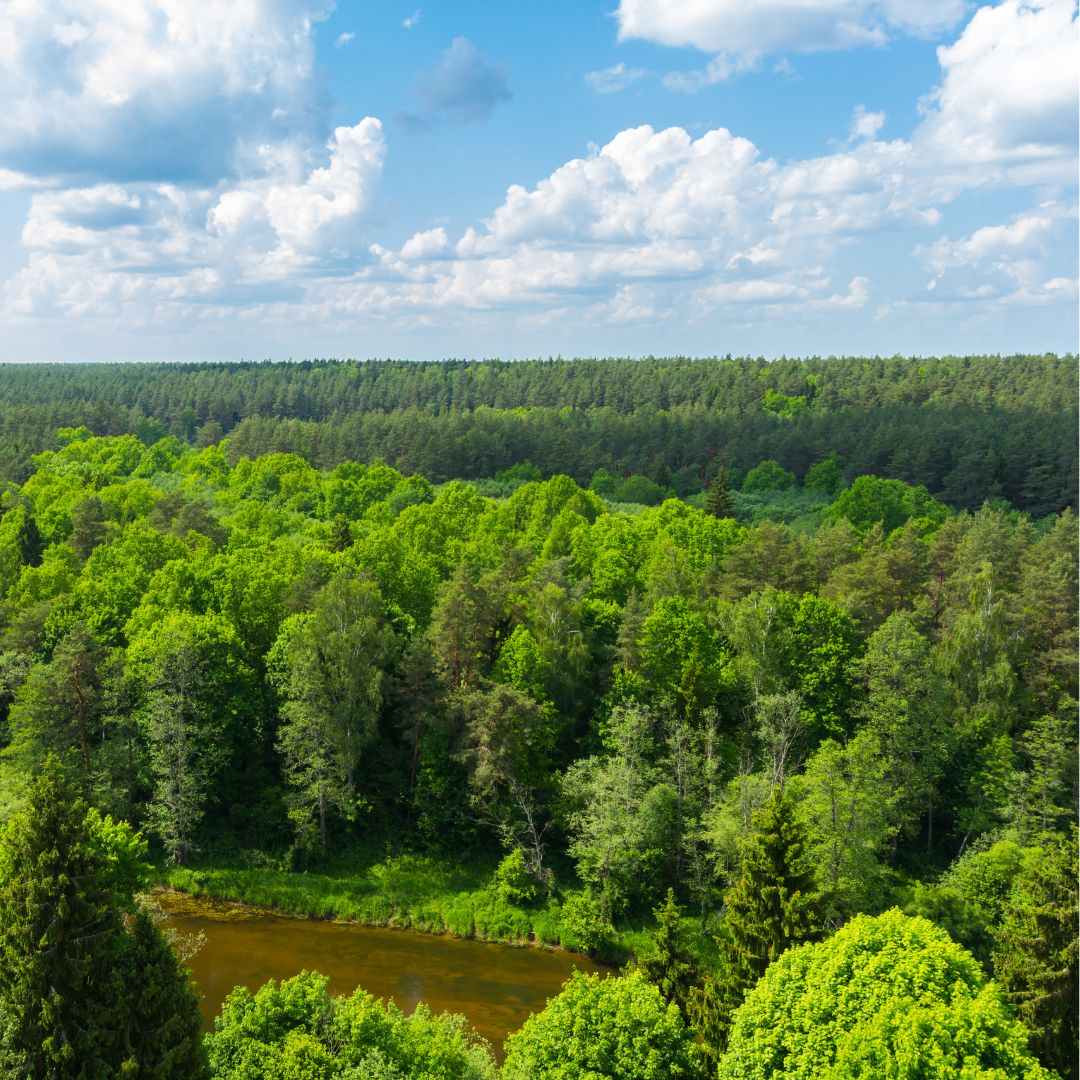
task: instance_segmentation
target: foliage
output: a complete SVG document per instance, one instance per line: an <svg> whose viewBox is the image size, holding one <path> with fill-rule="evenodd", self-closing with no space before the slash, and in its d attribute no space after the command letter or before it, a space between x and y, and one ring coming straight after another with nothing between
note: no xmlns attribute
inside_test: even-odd
<svg viewBox="0 0 1080 1080"><path fill-rule="evenodd" d="M773 964L736 1014L728 1050L719 1067L722 1080L769 1077L784 1080L854 1077L917 1076L943 1080L959 1077L1038 1080L1052 1076L1029 1054L1025 1029L1013 1019L995 984L988 983L975 960L929 922L891 911L876 917L859 915L828 940L791 949Z"/></svg>
<svg viewBox="0 0 1080 1080"><path fill-rule="evenodd" d="M278 984L272 979L254 994L240 986L227 997L207 1043L212 1074L219 1080L325 1080L345 1076L406 1076L420 1080L493 1080L498 1073L488 1047L467 1029L462 1017L449 1014L435 1016L421 1003L410 1016L358 989L350 997L336 997L327 992L328 979L316 973L303 972Z"/></svg>
<svg viewBox="0 0 1080 1080"><path fill-rule="evenodd" d="M1048 850L1015 877L1003 907L1001 920L992 930L995 942L993 961L995 974L1020 1018L1032 1032L1032 1045L1044 1063L1058 1071L1065 1080L1074 1080L1080 1073L1077 1057L1080 1037L1076 1006L1080 991L1080 964L1077 935L1077 834L1074 826L1071 836L1054 840Z"/></svg>
<svg viewBox="0 0 1080 1080"><path fill-rule="evenodd" d="M666 1004L657 989L639 973L607 978L575 972L559 995L549 1001L546 1010L529 1018L521 1029L506 1040L505 1080L577 1080L634 1077L638 1080L670 1080L702 1076L692 1039L675 1005Z"/></svg>
<svg viewBox="0 0 1080 1080"><path fill-rule="evenodd" d="M48 758L30 790L27 810L8 821L0 837L0 1062L6 1075L106 1077L115 1075L196 1078L205 1075L205 1060L199 1037L199 1014L186 974L163 935L141 909L126 923L123 914L134 909L132 890L141 883L145 870L141 840L127 828L89 810L54 758Z"/></svg>
<svg viewBox="0 0 1080 1080"><path fill-rule="evenodd" d="M805 838L795 818L791 801L778 786L764 807L756 813L752 822L754 830L746 845L740 878L724 895L724 927L717 941L720 951L716 977L708 976L702 989L690 999L690 1013L711 1062L718 1062L727 1045L734 1012L770 965L791 946L810 937L815 928L814 880L807 861Z"/></svg>

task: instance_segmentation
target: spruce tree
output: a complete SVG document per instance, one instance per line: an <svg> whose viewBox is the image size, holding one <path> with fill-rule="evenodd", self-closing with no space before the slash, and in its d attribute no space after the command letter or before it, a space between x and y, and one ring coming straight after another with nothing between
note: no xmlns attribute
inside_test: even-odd
<svg viewBox="0 0 1080 1080"><path fill-rule="evenodd" d="M705 508L706 512L717 518L731 518L735 516L734 506L731 494L731 486L725 465L720 465L706 492L705 501Z"/></svg>
<svg viewBox="0 0 1080 1080"><path fill-rule="evenodd" d="M185 975L160 932L136 908L131 895L141 879L145 849L137 835L88 808L54 756L48 758L29 793L27 810L11 819L0 834L0 1075L39 1080L67 1077L103 1078L118 1076L164 1080L198 1080L205 1075L205 1060L200 1041L197 1005Z"/></svg>
<svg viewBox="0 0 1080 1080"><path fill-rule="evenodd" d="M740 878L724 896L724 934L716 939L721 955L716 978L709 977L691 996L690 1013L703 1042L706 1055L716 1064L724 1050L735 1010L774 960L792 945L810 938L814 930L815 889L813 875L806 863L805 838L795 818L792 805L778 786L767 804L753 818L754 831L747 843Z"/></svg>
<svg viewBox="0 0 1080 1080"><path fill-rule="evenodd" d="M1080 991L1080 944L1077 937L1078 900L1077 887L1077 834L1075 826L1069 836L1053 838L1039 862L1015 880L999 924L991 930L995 940L993 962L995 975L1020 1018L1032 1034L1031 1045L1043 1062L1067 1080L1080 1078L1077 1002Z"/></svg>
<svg viewBox="0 0 1080 1080"><path fill-rule="evenodd" d="M669 888L665 901L653 910L656 927L650 934L650 950L637 964L647 978L658 988L666 1001L677 1005L685 1021L688 1017L688 1000L696 975L693 959L686 941L686 936L682 923L682 912L675 899L674 890Z"/></svg>

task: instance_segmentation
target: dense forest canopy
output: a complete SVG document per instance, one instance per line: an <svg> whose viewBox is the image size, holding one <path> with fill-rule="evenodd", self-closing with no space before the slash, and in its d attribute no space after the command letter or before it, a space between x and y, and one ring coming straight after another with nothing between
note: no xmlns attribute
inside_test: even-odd
<svg viewBox="0 0 1080 1080"><path fill-rule="evenodd" d="M396 361L215 364L6 365L0 371L0 476L20 482L30 474L32 454L51 447L55 430L84 424L97 435L136 434L148 444L167 433L203 446L229 435L232 459L272 452L298 452L318 468L377 458L406 473L419 472L435 482L491 476L527 460L546 477L564 472L585 485L601 467L618 477L636 474L658 478L681 496L703 489L720 461L738 478L763 460L774 459L798 477L831 453L838 453L848 480L867 473L923 485L952 506L974 510L987 498L1000 497L1038 517L1077 504L1076 358L1048 356L911 358L558 360L416 363Z"/></svg>
<svg viewBox="0 0 1080 1080"><path fill-rule="evenodd" d="M11 819L0 853L13 869L0 911L22 912L53 829L88 866L102 861L102 828L174 867L340 868L382 851L487 860L486 914L553 943L612 957L626 925L655 924L633 972L618 980L579 979L508 1043L506 1075L764 1075L756 1046L790 1062L791 1077L849 1065L868 1075L903 1043L926 1075L1048 1076L1033 1059L1075 1078L1077 573L1075 359L1046 358L913 361L691 361L18 368L0 371L0 421L47 448L13 450L0 512L0 818ZM378 1027L386 1068L437 1048L466 1075L494 1075L494 1065L454 1020L406 1019L360 995L330 1002L317 976L231 998L209 1052L214 1075L229 1076L300 1051L251 1031L287 1010L314 1061L367 1060L369 1044L347 1047L335 1024ZM831 955L870 975L883 1007L828 1029L815 1058L795 1061L807 1010L846 994L832 979ZM180 992L158 935L109 915L117 954L154 953L170 1000ZM54 820L34 811L39 775L82 809ZM0 955L17 956L37 928L13 913L0 928ZM0 983L0 1013L45 974L30 967L23 982ZM136 1054L129 1038L109 1029L95 1054ZM941 973L915 1010L909 970ZM36 426L44 414L77 423L44 436ZM622 1030L629 1010L650 1034Z"/></svg>

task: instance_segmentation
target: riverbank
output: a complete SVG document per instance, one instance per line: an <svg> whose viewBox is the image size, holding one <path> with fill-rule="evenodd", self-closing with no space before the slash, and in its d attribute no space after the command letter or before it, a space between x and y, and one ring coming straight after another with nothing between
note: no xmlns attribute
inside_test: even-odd
<svg viewBox="0 0 1080 1080"><path fill-rule="evenodd" d="M589 954L605 962L620 962L637 952L644 934L631 928L617 930L605 940L583 940L580 917L564 918L564 903L554 897L536 905L515 906L498 895L488 875L477 870L423 856L395 856L349 874L332 875L258 868L176 868L159 870L159 885L204 899L240 903L283 914L326 920L354 922L373 927L401 928L510 945L558 948Z"/></svg>

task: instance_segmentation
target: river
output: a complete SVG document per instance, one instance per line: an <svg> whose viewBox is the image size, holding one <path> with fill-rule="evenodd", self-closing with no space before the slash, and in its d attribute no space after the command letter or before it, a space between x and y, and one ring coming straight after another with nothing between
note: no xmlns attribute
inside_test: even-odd
<svg viewBox="0 0 1080 1080"><path fill-rule="evenodd" d="M407 1013L423 1000L435 1012L462 1012L476 1031L491 1042L499 1057L505 1036L520 1027L529 1014L541 1010L575 968L591 972L608 970L583 957L567 953L492 944L414 932L284 917L221 904L205 904L162 894L156 898L167 912L166 925L185 933L203 933L206 944L188 961L201 999L202 1012L208 1031L226 995L238 984L255 990L270 978L282 980L306 968L329 976L331 992L348 995L358 986L377 997L392 999Z"/></svg>

